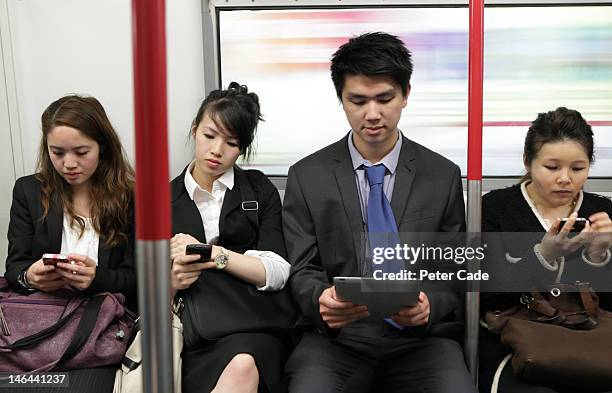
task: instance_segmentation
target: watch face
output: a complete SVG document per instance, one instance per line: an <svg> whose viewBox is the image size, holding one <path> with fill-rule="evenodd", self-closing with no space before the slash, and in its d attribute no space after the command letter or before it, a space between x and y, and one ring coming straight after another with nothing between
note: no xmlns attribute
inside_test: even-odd
<svg viewBox="0 0 612 393"><path fill-rule="evenodd" d="M215 256L214 260L215 266L218 269L223 269L227 266L228 256L223 254L218 254L220 255Z"/></svg>

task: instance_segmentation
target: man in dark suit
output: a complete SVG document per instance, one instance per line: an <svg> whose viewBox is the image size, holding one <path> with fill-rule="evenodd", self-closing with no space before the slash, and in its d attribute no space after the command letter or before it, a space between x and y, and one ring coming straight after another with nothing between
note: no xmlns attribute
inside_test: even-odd
<svg viewBox="0 0 612 393"><path fill-rule="evenodd" d="M458 320L462 302L460 295L451 291L440 290L439 283L425 283L416 305L408 307L387 319L370 317L366 306L355 305L338 297L332 283L335 276L361 276L365 254L361 235L368 230L370 188L368 168L381 163L384 167L383 190L398 232L459 232L465 230L464 206L459 168L450 161L403 136L397 126L409 95L412 66L410 53L397 37L383 33L369 33L353 38L339 48L332 58L331 71L333 82L351 128L347 136L298 162L289 171L283 209L283 225L289 258L292 268L289 283L293 295L302 313L297 330L304 335L285 366L291 392L451 392L470 393L476 391L465 365L460 345L454 340L461 335L461 324Z"/></svg>

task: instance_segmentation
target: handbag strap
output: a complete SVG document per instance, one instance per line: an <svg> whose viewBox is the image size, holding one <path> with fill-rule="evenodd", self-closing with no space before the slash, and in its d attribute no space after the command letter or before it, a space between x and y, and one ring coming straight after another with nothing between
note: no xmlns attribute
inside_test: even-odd
<svg viewBox="0 0 612 393"><path fill-rule="evenodd" d="M543 322L552 322L576 329L589 330L597 326L597 318L599 311L599 299L588 284L581 283L580 285L571 286L567 286L566 290L573 289L578 289L579 298L585 310L576 312L568 312L565 310L554 307L540 292L532 291L528 300L524 302L524 297L521 298L521 303L525 304L529 310L536 312L541 315L533 320Z"/></svg>
<svg viewBox="0 0 612 393"><path fill-rule="evenodd" d="M89 338L96 324L101 307L107 295L96 295L88 301L76 331L70 343L65 351L54 367L55 368L73 358L85 344Z"/></svg>
<svg viewBox="0 0 612 393"><path fill-rule="evenodd" d="M558 314L558 310L551 305L542 295L540 292L531 291L531 298L525 303L528 309L536 312L550 318L554 317Z"/></svg>
<svg viewBox="0 0 612 393"><path fill-rule="evenodd" d="M596 302L593 297L593 293L594 294L590 288L581 288L580 293L580 297L588 316L592 317L596 317L598 314L598 301Z"/></svg>

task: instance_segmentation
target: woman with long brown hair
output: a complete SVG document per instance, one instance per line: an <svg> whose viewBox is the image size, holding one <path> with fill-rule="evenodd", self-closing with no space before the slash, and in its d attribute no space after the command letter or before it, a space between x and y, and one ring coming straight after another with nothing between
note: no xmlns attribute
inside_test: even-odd
<svg viewBox="0 0 612 393"><path fill-rule="evenodd" d="M129 308L136 304L136 277L133 254L133 197L134 173L126 157L119 139L99 101L93 97L69 95L52 102L42 114L42 136L38 158L37 173L17 179L14 187L8 234L9 245L6 263L6 277L11 286L25 292L41 291L49 292L68 286L86 296L102 292L124 293ZM78 370L70 372L70 391L112 391L115 367ZM42 257L46 253L67 255L70 261L45 264Z"/></svg>

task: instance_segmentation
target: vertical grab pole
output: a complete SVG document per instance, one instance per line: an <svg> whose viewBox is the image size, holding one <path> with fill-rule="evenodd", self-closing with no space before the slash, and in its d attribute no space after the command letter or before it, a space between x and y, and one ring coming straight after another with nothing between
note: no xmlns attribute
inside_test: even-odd
<svg viewBox="0 0 612 393"><path fill-rule="evenodd" d="M468 158L467 201L468 243L480 242L481 222L482 161L482 134L483 112L483 87L484 5L484 0L469 0L469 50L468 103ZM478 382L478 353L479 311L480 303L478 282L471 282L466 293L466 327L465 348L467 364L474 381ZM479 262L475 261L469 268L474 270L479 268Z"/></svg>
<svg viewBox="0 0 612 393"><path fill-rule="evenodd" d="M168 168L167 113L165 19L165 0L132 0L132 14L134 74L136 149L136 217L138 290L142 332L142 347L143 391L149 393L171 393L173 389L172 343L171 338L169 240L171 234L170 215L170 196Z"/></svg>

